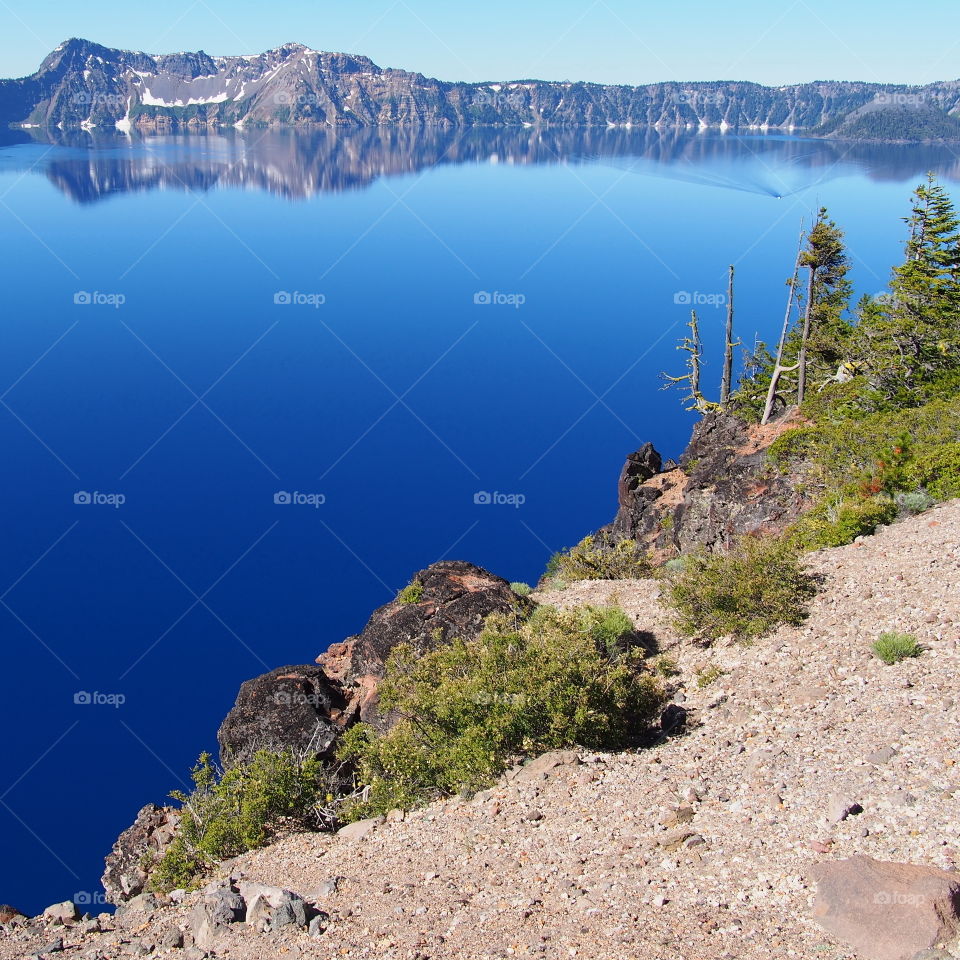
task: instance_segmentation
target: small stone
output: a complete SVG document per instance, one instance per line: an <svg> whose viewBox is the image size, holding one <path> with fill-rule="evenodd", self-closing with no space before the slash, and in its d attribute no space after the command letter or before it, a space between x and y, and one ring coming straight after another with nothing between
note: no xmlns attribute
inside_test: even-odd
<svg viewBox="0 0 960 960"><path fill-rule="evenodd" d="M882 748L867 755L866 760L870 763L876 765L882 765L888 763L897 753L895 748L888 746Z"/></svg>
<svg viewBox="0 0 960 960"><path fill-rule="evenodd" d="M359 840L365 837L379 826L383 821L383 817L377 817L356 821L341 828L337 833L338 837L349 840Z"/></svg>
<svg viewBox="0 0 960 960"><path fill-rule="evenodd" d="M846 820L849 816L859 814L863 812L863 808L859 803L841 795L833 795L828 802L827 811L827 818L830 823L838 823Z"/></svg>
<svg viewBox="0 0 960 960"><path fill-rule="evenodd" d="M172 926L165 931L160 940L160 947L168 949L178 949L183 947L184 943L183 933L177 926Z"/></svg>

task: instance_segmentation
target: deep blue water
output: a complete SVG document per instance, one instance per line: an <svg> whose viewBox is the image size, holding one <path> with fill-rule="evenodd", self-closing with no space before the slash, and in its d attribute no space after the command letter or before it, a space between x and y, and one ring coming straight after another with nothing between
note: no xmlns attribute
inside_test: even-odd
<svg viewBox="0 0 960 960"><path fill-rule="evenodd" d="M623 457L649 439L666 455L678 455L693 423L676 394L660 390L659 374L683 364L675 345L689 314L683 295L724 293L728 263L736 263L738 330L745 341L776 337L800 223L821 202L847 230L858 292L878 292L899 255L910 190L928 168L940 172L953 188L958 161L946 148L856 147L779 138L671 137L624 131L586 134L474 133L292 134L8 143L0 148L3 301L0 382L2 542L0 573L5 759L0 786L0 899L32 912L78 893L96 899L104 854L141 805L179 787L199 751L214 747L216 730L243 680L280 664L306 662L354 631L417 570L440 558L466 558L513 580L536 580L550 554L612 518ZM703 333L715 358L721 342L722 307L701 306ZM523 506L474 503L481 491L521 495ZM273 502L281 492L303 494L323 504ZM98 695L115 703L74 703L81 692Z"/></svg>

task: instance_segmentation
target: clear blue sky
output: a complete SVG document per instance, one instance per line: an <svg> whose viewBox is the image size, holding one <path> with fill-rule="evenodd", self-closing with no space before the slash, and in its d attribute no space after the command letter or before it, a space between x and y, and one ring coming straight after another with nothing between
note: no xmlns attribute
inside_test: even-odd
<svg viewBox="0 0 960 960"><path fill-rule="evenodd" d="M203 49L212 54L251 54L293 39L316 48L367 54L382 66L403 67L448 80L583 79L614 83L641 83L662 80L748 79L776 85L823 78L914 83L960 77L960 4L955 0L927 0L921 11L901 2L854 0L656 0L551 0L537 3L520 0L335 0L166 0L162 3L122 0L0 0L0 77L31 74L45 54L68 36L81 36L111 46L160 52Z"/></svg>

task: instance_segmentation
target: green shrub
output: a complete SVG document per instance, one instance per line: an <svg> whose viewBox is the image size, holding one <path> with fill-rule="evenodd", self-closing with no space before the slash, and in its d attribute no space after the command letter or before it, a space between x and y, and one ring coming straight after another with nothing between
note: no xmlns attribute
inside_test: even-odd
<svg viewBox="0 0 960 960"><path fill-rule="evenodd" d="M668 600L675 614L675 625L682 634L710 639L728 635L744 641L761 636L782 624L799 624L805 618L808 602L816 592L814 578L801 569L797 549L789 541L772 538L745 537L727 554L689 554L686 568L668 585Z"/></svg>
<svg viewBox="0 0 960 960"><path fill-rule="evenodd" d="M683 571L686 567L686 555L672 558L664 563L662 569L668 573L678 573Z"/></svg>
<svg viewBox="0 0 960 960"><path fill-rule="evenodd" d="M680 672L678 665L675 660L665 655L661 655L654 660L652 666L653 671L659 676L666 678L678 675Z"/></svg>
<svg viewBox="0 0 960 960"><path fill-rule="evenodd" d="M808 551L851 544L858 536L872 535L878 526L891 523L898 514L897 502L885 494L865 499L850 493L850 498L837 502L825 500L801 516L786 532L786 537L801 549Z"/></svg>
<svg viewBox="0 0 960 960"><path fill-rule="evenodd" d="M917 514L922 513L932 508L936 502L932 496L923 489L901 493L897 495L896 502L899 509L903 512L909 514Z"/></svg>
<svg viewBox="0 0 960 960"><path fill-rule="evenodd" d="M660 707L663 696L655 679L644 669L642 652L633 645L631 620L618 608L580 608L564 612L542 605L525 621L499 616L491 616L478 639L459 640L418 657L408 645L393 650L379 694L382 709L395 711L400 721L384 734L362 724L353 728L342 742L339 757L353 766L364 795L344 812L345 818L356 819L416 805L438 797L485 788L516 759L578 744L594 749L618 749L632 744Z"/></svg>
<svg viewBox="0 0 960 960"><path fill-rule="evenodd" d="M905 659L917 657L922 653L922 648L913 635L894 632L884 632L872 646L873 652L884 662L889 665L895 664Z"/></svg>
<svg viewBox="0 0 960 960"><path fill-rule="evenodd" d="M524 582L514 582L509 585L515 594L525 597L529 596L532 591L532 587L528 584Z"/></svg>
<svg viewBox="0 0 960 960"><path fill-rule="evenodd" d="M960 442L941 445L938 449L927 451L923 457L917 457L909 470L909 479L916 486L923 486L935 500L945 500L960 497Z"/></svg>
<svg viewBox="0 0 960 960"><path fill-rule="evenodd" d="M159 892L194 885L218 862L266 845L284 832L318 830L330 824L324 807L331 799L331 777L318 760L308 759L301 762L288 753L258 751L249 763L235 766L221 774L214 768L210 754L202 754L192 772L193 789L189 794L176 790L170 795L182 805L180 827L169 849L151 871L151 888Z"/></svg>
<svg viewBox="0 0 960 960"><path fill-rule="evenodd" d="M768 450L770 461L782 469L802 469L808 474L811 488L820 493L819 499L830 500L857 490L865 499L880 492L890 495L924 486L937 500L960 496L960 395L945 399L935 399L919 407L904 409L885 409L853 415L850 411L830 406L824 396L805 405L803 410L817 422L789 430L773 441Z"/></svg>
<svg viewBox="0 0 960 960"><path fill-rule="evenodd" d="M423 595L423 585L418 581L414 580L399 592L396 599L402 604L407 605L419 603Z"/></svg>
<svg viewBox="0 0 960 960"><path fill-rule="evenodd" d="M725 672L720 667L713 665L703 670L697 674L696 685L699 689L703 689L711 685L721 678Z"/></svg>
<svg viewBox="0 0 960 960"><path fill-rule="evenodd" d="M567 551L554 555L547 567L546 576L569 582L579 580L607 580L641 578L651 576L652 564L649 555L634 540L626 539L613 543L594 536L589 536Z"/></svg>

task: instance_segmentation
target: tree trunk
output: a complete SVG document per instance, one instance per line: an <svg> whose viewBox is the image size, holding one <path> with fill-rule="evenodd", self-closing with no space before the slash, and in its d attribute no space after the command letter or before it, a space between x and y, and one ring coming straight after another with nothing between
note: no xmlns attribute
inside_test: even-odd
<svg viewBox="0 0 960 960"><path fill-rule="evenodd" d="M777 351L774 368L767 394L761 425L768 424L772 411L781 374L797 367L787 368L783 367L783 354L788 333L800 268L800 257L804 233L802 220L794 273L789 283L788 300Z"/></svg>
<svg viewBox="0 0 960 960"><path fill-rule="evenodd" d="M720 401L721 405L725 406L729 403L732 383L734 343L733 339L734 327L734 266L730 264L729 271L726 330L725 335L725 349Z"/></svg>
<svg viewBox="0 0 960 960"><path fill-rule="evenodd" d="M807 349L811 327L816 267L812 262L809 268L808 286L801 345L799 355L798 390L797 401L798 405L802 404L805 396L807 365Z"/></svg>

